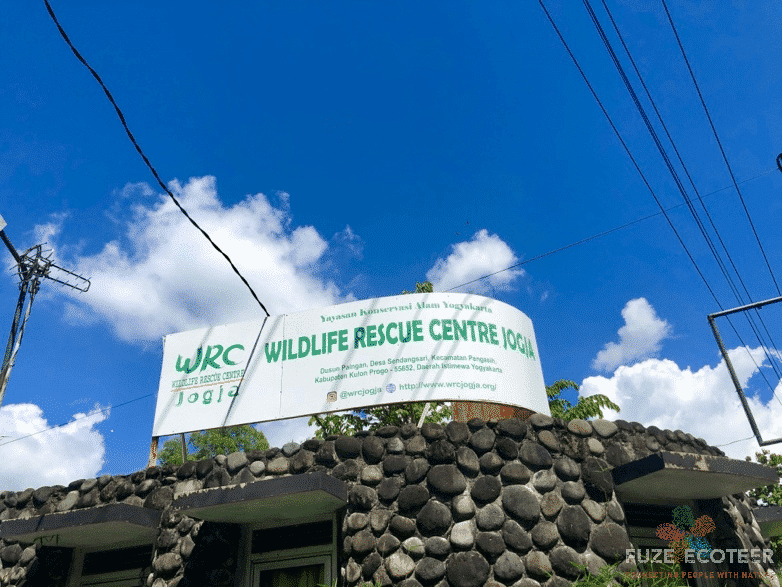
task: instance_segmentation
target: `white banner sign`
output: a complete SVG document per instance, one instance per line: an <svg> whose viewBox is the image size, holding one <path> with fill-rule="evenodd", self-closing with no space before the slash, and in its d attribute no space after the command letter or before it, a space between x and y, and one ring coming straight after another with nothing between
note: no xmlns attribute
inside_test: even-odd
<svg viewBox="0 0 782 587"><path fill-rule="evenodd" d="M253 321L210 327L166 336L153 433L155 437L194 431L412 401L482 401L513 405L550 415L532 322L525 314L503 302L471 294L429 293L376 298Z"/></svg>

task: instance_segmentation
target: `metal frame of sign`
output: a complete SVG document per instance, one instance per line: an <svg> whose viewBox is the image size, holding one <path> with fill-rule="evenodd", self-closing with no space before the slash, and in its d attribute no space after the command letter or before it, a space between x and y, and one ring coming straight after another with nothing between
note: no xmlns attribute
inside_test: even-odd
<svg viewBox="0 0 782 587"><path fill-rule="evenodd" d="M715 319L724 316L738 312L745 311L752 309L758 309L763 306L775 303L782 301L782 296L746 305L726 310L708 315L708 320L722 355L725 361L735 388L740 400L753 432L758 442L759 446L766 446L774 444L782 443L782 437L776 439L763 441L760 432L745 396L743 390L718 330Z"/></svg>

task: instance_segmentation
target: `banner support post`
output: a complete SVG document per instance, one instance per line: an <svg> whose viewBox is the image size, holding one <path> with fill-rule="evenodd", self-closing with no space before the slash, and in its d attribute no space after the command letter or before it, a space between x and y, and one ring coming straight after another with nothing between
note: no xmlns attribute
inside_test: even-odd
<svg viewBox="0 0 782 587"><path fill-rule="evenodd" d="M159 437L153 436L151 440L148 467L154 467L157 460L158 445L158 441Z"/></svg>
<svg viewBox="0 0 782 587"><path fill-rule="evenodd" d="M427 402L424 407L421 417L418 423L418 428L420 428L424 422L426 417L428 414L430 406L430 402Z"/></svg>
<svg viewBox="0 0 782 587"><path fill-rule="evenodd" d="M187 453L186 442L184 433L180 433L182 456L183 465L187 460Z"/></svg>

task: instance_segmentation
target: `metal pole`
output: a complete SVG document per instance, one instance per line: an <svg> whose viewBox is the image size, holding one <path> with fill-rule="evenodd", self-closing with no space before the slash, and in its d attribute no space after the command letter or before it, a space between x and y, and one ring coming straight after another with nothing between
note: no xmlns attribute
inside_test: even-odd
<svg viewBox="0 0 782 587"><path fill-rule="evenodd" d="M723 316L731 313L762 306L777 301L782 301L782 296L774 299L756 303L741 307L709 315L708 319L719 348L724 358L735 388L738 394L744 410L759 446L765 446L782 442L782 438L778 438L773 440L763 441L760 433L745 396L741 385L739 381L724 345L715 322L715 317Z"/></svg>
<svg viewBox="0 0 782 587"><path fill-rule="evenodd" d="M182 459L183 465L187 460L187 453L186 442L184 433L180 433L181 445L182 455Z"/></svg>
<svg viewBox="0 0 782 587"><path fill-rule="evenodd" d="M16 341L16 336L18 328L19 319L21 318L22 310L23 309L29 283L26 280L20 286L20 293L16 311L12 322L12 326L2 366L2 371L5 372L6 366L10 359L14 345Z"/></svg>
<svg viewBox="0 0 782 587"><path fill-rule="evenodd" d="M19 264L23 261L13 245L8 238L4 231L0 229L0 237L18 264Z"/></svg>
<svg viewBox="0 0 782 587"><path fill-rule="evenodd" d="M770 299L753 303L743 306L726 310L720 312L714 313L709 315L709 319L723 316L742 311L744 311L749 309L762 307L762 306L777 302L782 301L782 296L774 298Z"/></svg>
<svg viewBox="0 0 782 587"><path fill-rule="evenodd" d="M0 405L1 405L9 378L12 365L12 359L15 354L14 348L18 349L17 331L19 326L19 321L27 294L31 277L35 276L34 267L25 267L19 254L2 229L6 224L3 218L0 215L0 237L17 263L19 268L19 273L22 280L20 284L20 293L16 311L14 317L6 351L0 373ZM30 307L28 306L28 316Z"/></svg>
<svg viewBox="0 0 782 587"><path fill-rule="evenodd" d="M20 296L16 314L15 315L9 340L0 375L0 406L2 403L13 365L20 346L26 323L29 317L32 305L37 288L37 277L34 275L32 286L30 289L31 297L27 304L27 308L19 326L19 319L30 284L28 275L20 286Z"/></svg>

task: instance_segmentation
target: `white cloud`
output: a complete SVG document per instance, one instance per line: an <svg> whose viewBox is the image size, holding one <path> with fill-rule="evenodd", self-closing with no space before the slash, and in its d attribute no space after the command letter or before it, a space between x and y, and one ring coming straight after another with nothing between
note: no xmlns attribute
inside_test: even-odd
<svg viewBox="0 0 782 587"><path fill-rule="evenodd" d="M645 298L637 298L627 302L621 313L625 323L618 331L619 343L610 342L598 353L592 364L592 368L605 371L612 371L620 365L646 358L659 352L661 347L660 343L664 339L670 337L672 328L667 321L658 318L654 309Z"/></svg>
<svg viewBox="0 0 782 587"><path fill-rule="evenodd" d="M51 243L51 241L61 233L62 223L69 215L66 211L60 213L56 213L51 215L52 220L47 223L36 225L33 230L35 243Z"/></svg>
<svg viewBox="0 0 782 587"><path fill-rule="evenodd" d="M104 465L105 444L103 436L94 426L108 418L110 410L102 411L99 405L86 414L78 413L73 415L73 420L66 425L11 442L15 438L23 437L46 429L49 425L40 407L31 403L5 405L0 408L0 432L5 438L0 439L2 445L2 460L0 464L0 487L9 490L19 491L30 487L34 488L59 484L66 485L75 479L95 477Z"/></svg>
<svg viewBox="0 0 782 587"><path fill-rule="evenodd" d="M444 291L514 265L519 261L509 246L495 234L490 235L485 228L475 233L472 240L452 245L452 252L446 259L439 258L433 267L427 273L427 278L433 285L435 291ZM511 282L526 272L520 269L512 269L492 275L483 281L472 283L458 290L486 292L488 282L493 287L499 289L509 289Z"/></svg>
<svg viewBox="0 0 782 587"><path fill-rule="evenodd" d="M680 430L705 440L712 446L725 444L740 439L751 439L720 447L729 457L743 460L745 456L753 456L759 449L723 359L716 367L706 365L695 371L689 367L682 369L673 361L666 359L648 359L631 366L621 366L609 377L600 376L588 377L582 382L579 392L580 397L603 393L621 408L621 413L603 409L604 418L611 420L620 418L627 421L637 421L648 427L654 425L662 429ZM782 406L773 398L765 404L756 396L746 397L764 440L782 437ZM728 352L743 388L758 371L756 364L762 366L766 357L762 348L748 349L740 347Z"/></svg>
<svg viewBox="0 0 782 587"><path fill-rule="evenodd" d="M151 189L143 184L131 184L118 195L118 204L111 217L123 233L121 237L106 243L100 253L69 259L66 266L91 279L90 292L83 294L62 290L71 298L65 309L66 319L78 323L106 321L121 339L134 342L155 341L166 334L192 329L208 324L220 324L256 319L264 315L247 288L225 260L164 194L151 198ZM174 179L169 187L186 210L230 258L245 277L269 312L274 315L350 301L352 296L342 294L334 283L318 276L318 267L329 246L312 225L292 228L288 194L279 194L281 205L275 208L262 193L251 195L230 207L224 206L218 196L215 177L191 178L184 186ZM341 240L361 242L347 227ZM40 233L57 234L56 227L41 225ZM129 191L138 194L138 198L127 198Z"/></svg>
<svg viewBox="0 0 782 587"><path fill-rule="evenodd" d="M360 236L356 235L349 225L346 225L345 229L335 234L333 240L341 245L350 254L360 260L363 258L363 249L364 243Z"/></svg>

